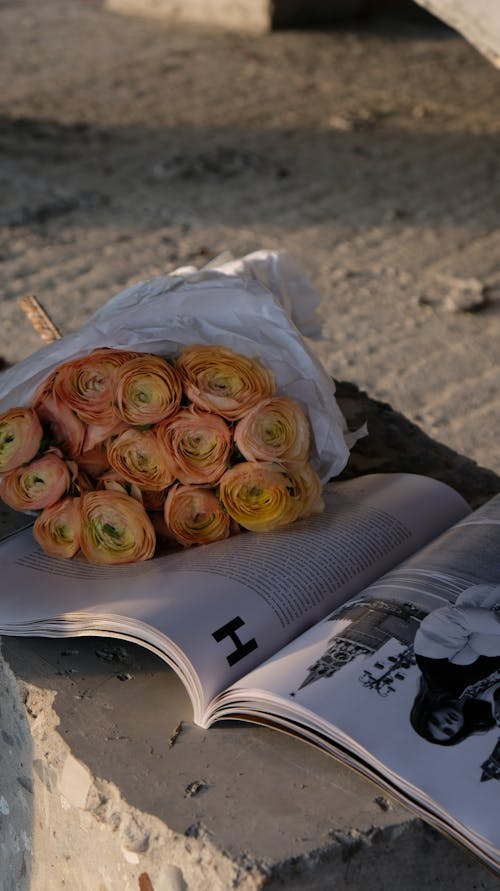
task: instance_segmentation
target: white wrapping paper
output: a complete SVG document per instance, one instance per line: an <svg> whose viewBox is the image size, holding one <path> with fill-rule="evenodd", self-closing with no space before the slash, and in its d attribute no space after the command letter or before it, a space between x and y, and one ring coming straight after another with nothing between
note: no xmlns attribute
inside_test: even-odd
<svg viewBox="0 0 500 891"><path fill-rule="evenodd" d="M0 375L0 414L13 406L27 404L39 384L62 362L102 346L128 348L175 358L186 345L199 343L224 345L250 357L257 357L274 372L279 394L295 398L307 412L313 432L311 462L323 482L339 474L347 462L352 441L334 395L334 384L310 349L301 333L310 336L318 332L316 313L319 298L308 279L284 252L260 251L243 258L208 266L199 271L189 268L129 287L111 299L78 330L45 347Z"/></svg>

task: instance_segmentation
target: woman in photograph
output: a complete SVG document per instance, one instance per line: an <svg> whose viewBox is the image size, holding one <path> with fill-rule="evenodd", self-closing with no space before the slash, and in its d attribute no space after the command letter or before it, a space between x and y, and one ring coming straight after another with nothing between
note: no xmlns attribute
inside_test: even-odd
<svg viewBox="0 0 500 891"><path fill-rule="evenodd" d="M478 585L467 589L459 595L455 604L449 604L432 612L422 621L415 638L414 649L417 664L422 674L419 689L412 708L410 721L417 733L429 741L441 745L454 745L474 733L485 732L500 722L500 684L496 685L500 678L500 586ZM491 676L492 685L485 697L467 695L467 689Z"/></svg>

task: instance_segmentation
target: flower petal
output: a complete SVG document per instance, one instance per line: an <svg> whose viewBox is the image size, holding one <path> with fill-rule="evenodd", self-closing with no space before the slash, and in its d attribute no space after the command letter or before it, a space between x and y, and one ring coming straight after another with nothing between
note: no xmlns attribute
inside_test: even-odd
<svg viewBox="0 0 500 891"><path fill-rule="evenodd" d="M31 404L37 413L43 427L45 435L51 443L60 447L69 458L76 458L82 450L86 432L86 425L68 406L65 401L58 397L54 389L55 371L37 390Z"/></svg>
<svg viewBox="0 0 500 891"><path fill-rule="evenodd" d="M318 476L310 464L307 463L289 472L290 479L294 490L295 497L298 499L301 506L299 517L304 518L313 514L323 513L325 505L322 496L322 484Z"/></svg>

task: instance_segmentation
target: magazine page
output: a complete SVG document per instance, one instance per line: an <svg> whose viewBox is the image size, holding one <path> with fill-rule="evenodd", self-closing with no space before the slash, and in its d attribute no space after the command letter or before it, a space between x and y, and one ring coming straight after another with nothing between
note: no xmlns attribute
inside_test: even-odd
<svg viewBox="0 0 500 891"><path fill-rule="evenodd" d="M221 697L205 720L209 723L227 715L249 717L263 713L331 751L348 751L344 759L360 765L431 815L500 871L499 785L500 781L500 495L414 556L352 598Z"/></svg>
<svg viewBox="0 0 500 891"><path fill-rule="evenodd" d="M58 561L43 554L27 530L1 543L2 593L0 600L0 633L45 635L104 634L119 636L150 646L174 666L190 692L197 722L211 698L379 576L470 511L465 502L455 491L429 478L398 474L371 476L333 484L326 490L325 512L274 532L262 534L244 533L222 542L173 553L142 563L123 566L96 566L77 560Z"/></svg>

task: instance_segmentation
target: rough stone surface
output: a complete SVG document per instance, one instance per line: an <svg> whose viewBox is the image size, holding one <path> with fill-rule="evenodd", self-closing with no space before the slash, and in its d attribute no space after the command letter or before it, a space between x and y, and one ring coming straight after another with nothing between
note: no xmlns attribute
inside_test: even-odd
<svg viewBox="0 0 500 891"><path fill-rule="evenodd" d="M432 472L453 483L475 504L498 490L498 476L473 464L472 459L498 473L500 296L498 73L471 46L437 22L379 16L327 31L260 34L189 27L112 12L99 0L18 0L2 4L0 127L2 202L0 208L0 357L15 363L40 345L19 310L17 297L35 292L61 331L75 330L109 297L127 284L189 264L200 265L228 248L237 256L261 247L285 247L310 273L323 299L324 340L314 347L332 376L354 382L371 393L367 403L350 384L338 387L354 426L368 414L372 437L359 443L349 473L396 468ZM282 888L298 891L384 891L388 887L494 891L499 883L481 865L364 780L300 742L264 729L241 725L201 731L192 725L189 703L175 676L145 652L100 639L55 641L4 639L1 667L0 870L3 891L155 891ZM448 313L449 278L481 281L487 298L479 311ZM79 805L63 783L74 771L81 778ZM185 789L202 781L198 794L186 796ZM384 442L382 458L373 436Z"/></svg>

